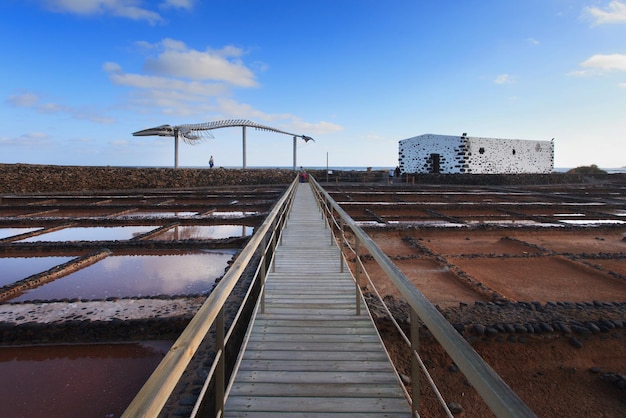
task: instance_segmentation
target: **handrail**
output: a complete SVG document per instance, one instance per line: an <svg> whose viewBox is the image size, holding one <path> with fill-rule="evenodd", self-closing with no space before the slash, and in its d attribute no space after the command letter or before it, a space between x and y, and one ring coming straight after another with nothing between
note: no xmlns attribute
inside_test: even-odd
<svg viewBox="0 0 626 418"><path fill-rule="evenodd" d="M297 177L290 185L288 189L274 206L265 220L236 259L222 279L211 293L141 389L127 408L122 416L126 418L137 417L157 417L167 401L198 348L213 324L223 322L224 306L233 289L258 248L264 241L266 235L275 220L281 216L290 206L291 198L295 192L297 183ZM214 363L223 360L223 347L216 347L217 353ZM223 329L217 331L218 336L223 333Z"/></svg>
<svg viewBox="0 0 626 418"><path fill-rule="evenodd" d="M409 280L380 249L374 242L319 184L313 177L309 176L310 181L321 195L337 213L346 227L350 228L356 237L379 265L398 289L413 310L419 317L466 377L495 415L499 417L536 417L533 412L485 361L481 358L471 346L436 308Z"/></svg>
<svg viewBox="0 0 626 418"><path fill-rule="evenodd" d="M410 348L412 344L410 336L407 336L403 329L394 317L389 308L384 302L383 298L371 278L369 274L365 268L364 264L360 258L356 257L355 263L359 265L366 277L371 289L382 304L382 307L388 316L403 340ZM429 372L417 351L413 350L411 358L416 360L420 367L436 397L439 401L445 413L449 418L453 418L453 415L436 385ZM352 253L356 255L357 251L351 247L349 243L344 238L343 242ZM416 401L407 394L407 399L411 399L412 404ZM412 325L411 330L412 331L415 324L411 322Z"/></svg>

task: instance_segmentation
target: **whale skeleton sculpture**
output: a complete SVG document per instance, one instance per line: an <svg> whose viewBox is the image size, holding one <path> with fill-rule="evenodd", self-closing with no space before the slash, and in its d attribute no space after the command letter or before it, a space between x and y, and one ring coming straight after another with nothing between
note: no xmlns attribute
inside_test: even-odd
<svg viewBox="0 0 626 418"><path fill-rule="evenodd" d="M246 157L246 128L250 127L258 130L285 134L293 137L293 169L296 170L296 144L297 138L301 138L306 142L315 140L309 136L294 134L285 131L244 119L236 119L232 120L224 120L212 122L193 124L183 124L174 126L166 125L161 125L156 127L138 131L133 133L133 136L159 136L174 137L175 141L175 168L178 168L178 143L180 139L189 144L194 145L206 139L213 139L214 137L211 131L216 129L232 127L242 127L243 133L243 168L247 168Z"/></svg>

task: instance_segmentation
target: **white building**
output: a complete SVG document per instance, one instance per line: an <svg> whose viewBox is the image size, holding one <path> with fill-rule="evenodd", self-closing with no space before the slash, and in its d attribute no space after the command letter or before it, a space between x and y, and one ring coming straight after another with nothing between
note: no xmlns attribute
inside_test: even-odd
<svg viewBox="0 0 626 418"><path fill-rule="evenodd" d="M470 137L465 134L457 136L425 134L399 141L399 166L402 173L463 173L486 174L521 173L549 173L553 171L554 163L554 141L546 141L490 138Z"/></svg>

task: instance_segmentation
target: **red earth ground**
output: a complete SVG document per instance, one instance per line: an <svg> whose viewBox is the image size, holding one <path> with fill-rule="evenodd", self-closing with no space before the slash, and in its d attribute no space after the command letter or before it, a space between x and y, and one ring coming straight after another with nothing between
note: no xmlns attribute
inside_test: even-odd
<svg viewBox="0 0 626 418"><path fill-rule="evenodd" d="M425 296L443 312L451 311L451 317L459 317L459 303L472 305L477 301L489 301L489 293L481 292L463 274L478 280L491 291L496 291L509 301L536 301L544 304L549 301L626 301L626 282L588 265L594 263L626 276L626 261L622 258L606 260L573 260L560 254L566 250L571 253L625 253L626 249L622 231L553 231L517 230L495 231L439 230L375 230L367 231L377 244ZM626 417L626 390L620 390L599 377L606 372L626 374L626 329L615 329L610 331L578 338L583 345L579 349L570 343L570 336L558 332L543 334L526 334L523 338L502 334L497 337L466 336L471 345L533 411L539 417ZM463 409L455 415L466 417L483 417L494 415L433 337L426 331L420 341L420 355L447 403L458 403ZM410 376L409 351L389 321L379 319L377 323L388 350L401 375ZM422 376L420 416L437 417L446 415ZM399 293L374 262L365 258L365 266L381 294L399 298ZM489 324L490 318L486 317L481 322ZM442 266L442 257L448 264Z"/></svg>

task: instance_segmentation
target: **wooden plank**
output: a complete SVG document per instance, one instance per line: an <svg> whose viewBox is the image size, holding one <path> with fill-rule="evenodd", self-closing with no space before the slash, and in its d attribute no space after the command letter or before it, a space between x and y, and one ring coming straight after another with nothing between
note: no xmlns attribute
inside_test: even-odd
<svg viewBox="0 0 626 418"><path fill-rule="evenodd" d="M342 309L299 309L298 312L299 315L303 315L305 317L317 317L328 314L331 315L342 315L349 316L353 314L355 310L354 308L346 308ZM294 313L294 308L274 308L274 313L278 315L283 314L290 314Z"/></svg>
<svg viewBox="0 0 626 418"><path fill-rule="evenodd" d="M352 398L359 397L375 397L380 398L401 396L398 386L394 384L390 385L376 384L378 385L358 385L330 384L322 385L310 383L295 385L291 384L269 383L242 383L236 383L234 388L240 396L270 397L279 394L283 397L291 396L306 397L348 397Z"/></svg>
<svg viewBox="0 0 626 418"><path fill-rule="evenodd" d="M330 326L326 327L322 326L302 326L300 327L284 325L259 325L252 330L252 333L265 334L293 334L291 335L304 334L331 335L369 335L378 337L376 331L368 327L344 326Z"/></svg>
<svg viewBox="0 0 626 418"><path fill-rule="evenodd" d="M339 398L325 397L251 397L237 396L230 400L230 411L244 411L251 410L263 412L285 411L288 412L321 412L370 413L373 411L384 411L390 413L406 411L407 407L406 401L400 399L394 398L343 397Z"/></svg>
<svg viewBox="0 0 626 418"><path fill-rule="evenodd" d="M331 344L344 343L379 343L379 338L375 335L367 335L353 334L347 335L325 334L282 334L273 334L261 332L251 334L249 341L254 342L297 342L319 342Z"/></svg>
<svg viewBox="0 0 626 418"><path fill-rule="evenodd" d="M348 371L341 372L335 371L315 371L311 372L307 371L259 371L239 370L237 376L237 382L256 383L262 382L273 383L306 384L354 384L358 385L373 384L397 384L396 377L387 372L367 371L358 372Z"/></svg>
<svg viewBox="0 0 626 418"><path fill-rule="evenodd" d="M406 413L400 412L386 412L381 414L381 411L367 412L360 412L358 413L350 412L284 412L278 411L266 412L244 411L237 411L237 414L226 414L225 417L250 418L382 418L403 418L407 417Z"/></svg>
<svg viewBox="0 0 626 418"><path fill-rule="evenodd" d="M350 371L358 372L363 370L372 371L381 371L390 372L390 366L388 362L384 359L377 361L361 361L349 359L331 360L324 358L320 360L271 360L247 359L241 362L239 369L248 371L253 370L262 370L266 371L270 370L277 371L312 371L332 369L339 372Z"/></svg>
<svg viewBox="0 0 626 418"><path fill-rule="evenodd" d="M322 352L327 351L355 351L382 350L381 346L379 342L371 343L366 342L360 343L343 343L332 346L324 342L261 342L253 341L248 344L248 349L259 350L277 350L281 351L290 350L306 350Z"/></svg>
<svg viewBox="0 0 626 418"><path fill-rule="evenodd" d="M363 315L359 316L352 315L347 317L322 319L316 320L309 320L301 319L297 316L283 316L279 317L275 316L261 314L257 314L255 322L255 325L264 327L273 326L281 326L296 327L300 328L305 327L321 327L325 328L332 327L348 328L355 327L360 327L371 328L371 322L368 317Z"/></svg>
<svg viewBox="0 0 626 418"><path fill-rule="evenodd" d="M354 352L338 351L325 351L321 354L315 351L289 351L287 352L279 350L251 350L246 352L246 359L286 360L284 359L297 360L313 361L321 359L328 360L344 360L348 355L351 360L367 362L368 361L378 361L383 360L388 361L387 355L381 351L358 351Z"/></svg>

